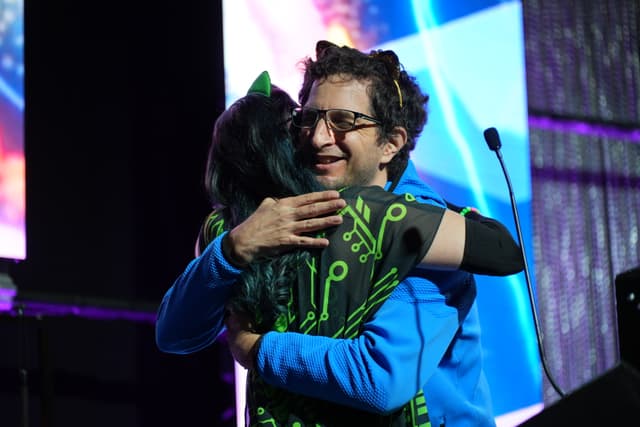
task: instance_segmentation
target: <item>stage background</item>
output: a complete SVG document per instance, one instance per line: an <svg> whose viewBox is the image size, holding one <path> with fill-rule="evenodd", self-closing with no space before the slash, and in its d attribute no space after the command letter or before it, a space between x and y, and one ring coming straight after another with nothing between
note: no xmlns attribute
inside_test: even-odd
<svg viewBox="0 0 640 427"><path fill-rule="evenodd" d="M222 342L195 356L160 355L153 342L153 315L163 293L192 257L193 241L207 208L201 183L206 150L214 120L225 106L221 2L136 1L125 5L65 0L54 2L25 1L25 113L27 260L2 264L19 289L18 300L30 311L23 324L14 312L0 316L0 409L2 425L19 425L21 405L18 368L28 367L29 410L32 425L79 426L235 425L231 361ZM564 391L573 391L618 362L613 277L640 263L637 243L640 199L640 66L638 61L639 5L632 0L594 2L557 0L522 2L530 153L532 250L542 326L552 371ZM542 375L544 403L559 398ZM520 379L510 372L515 387ZM512 139L503 133L504 145Z"/></svg>

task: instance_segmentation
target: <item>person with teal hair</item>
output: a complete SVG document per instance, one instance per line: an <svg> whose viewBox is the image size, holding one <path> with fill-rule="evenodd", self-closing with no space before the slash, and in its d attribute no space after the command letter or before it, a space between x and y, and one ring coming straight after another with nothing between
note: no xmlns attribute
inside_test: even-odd
<svg viewBox="0 0 640 427"><path fill-rule="evenodd" d="M474 220L439 206L418 203L411 194L392 194L379 186L347 185L337 190L326 191L311 170L305 165L292 141L291 124L304 123L299 107L285 92L272 84L266 71L256 80L246 96L236 101L216 121L208 157L205 185L214 209L204 222L197 240L196 257L166 293L158 312L156 339L160 350L175 353L191 353L210 345L223 331L227 319L234 357L249 370L247 396L250 425L317 426L362 425L427 426L429 418L424 399L414 399L385 414L336 401L331 395L315 396L270 385L253 366L254 360L236 345L238 336L252 351L257 351L263 336L313 335L346 341L360 339L367 324L401 281L417 266L447 270L461 269L484 274L509 275L523 269L520 248L501 223L476 215ZM287 208L277 211L278 206L287 203L309 207L313 211L296 224L302 223L293 240L282 241L278 251L250 252L234 251L233 234L245 232L247 227L257 234L292 224L277 219ZM348 128L369 126L372 117L357 117L334 110L326 116L333 126ZM277 212L273 225L267 222L253 223L264 210Z"/></svg>

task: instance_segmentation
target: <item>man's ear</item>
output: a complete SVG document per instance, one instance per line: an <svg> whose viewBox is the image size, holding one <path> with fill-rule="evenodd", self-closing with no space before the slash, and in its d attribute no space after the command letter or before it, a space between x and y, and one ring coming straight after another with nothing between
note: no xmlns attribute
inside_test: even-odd
<svg viewBox="0 0 640 427"><path fill-rule="evenodd" d="M381 163L385 164L389 163L398 152L403 148L407 141L407 130L403 127L398 126L394 128L390 137L388 137L384 144L383 151L383 157L382 155Z"/></svg>

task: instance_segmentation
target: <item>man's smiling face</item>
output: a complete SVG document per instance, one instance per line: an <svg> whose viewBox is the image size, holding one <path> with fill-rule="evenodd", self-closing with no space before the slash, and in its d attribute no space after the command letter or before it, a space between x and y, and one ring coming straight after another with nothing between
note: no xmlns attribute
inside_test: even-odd
<svg viewBox="0 0 640 427"><path fill-rule="evenodd" d="M318 121L314 128L301 129L299 135L299 146L321 184L328 188L335 189L352 185L375 185L384 186L387 180L387 174L382 165L390 160L385 153L384 144L379 144L379 133L377 125L363 118L358 118L354 129L344 132L336 131L329 128L323 115ZM304 107L322 110L333 109L346 109L371 116L369 96L367 92L368 82L337 76L330 76L326 79L314 82L307 101Z"/></svg>

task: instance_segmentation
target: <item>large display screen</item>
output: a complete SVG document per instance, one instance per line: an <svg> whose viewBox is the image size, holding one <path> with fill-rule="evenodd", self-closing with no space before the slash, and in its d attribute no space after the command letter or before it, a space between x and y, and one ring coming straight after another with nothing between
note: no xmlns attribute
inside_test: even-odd
<svg viewBox="0 0 640 427"><path fill-rule="evenodd" d="M23 0L0 0L0 259L21 260L26 258L25 178L24 133L24 63Z"/></svg>
<svg viewBox="0 0 640 427"><path fill-rule="evenodd" d="M501 153L512 183L527 253L531 255L531 195L522 6L519 0L478 0L470 2L456 2L445 0L386 1L380 0L271 0L224 0L223 5L224 55L227 105L244 94L255 77L263 70L268 70L274 82L296 98L303 77L297 63L302 59L313 55L316 41L322 39L368 51L372 49L393 49L408 72L416 77L423 90L430 95L428 123L411 156L421 176L445 198L456 204L475 206L484 214L501 220L517 236L509 192L503 172L495 153L489 150L483 138L483 131L490 127L498 128L502 141ZM486 359L485 368L492 392L495 414L500 417L528 408L538 408L542 399L542 381L539 355L525 275L521 274L503 278L477 276L478 300ZM528 257L531 272L533 260Z"/></svg>

